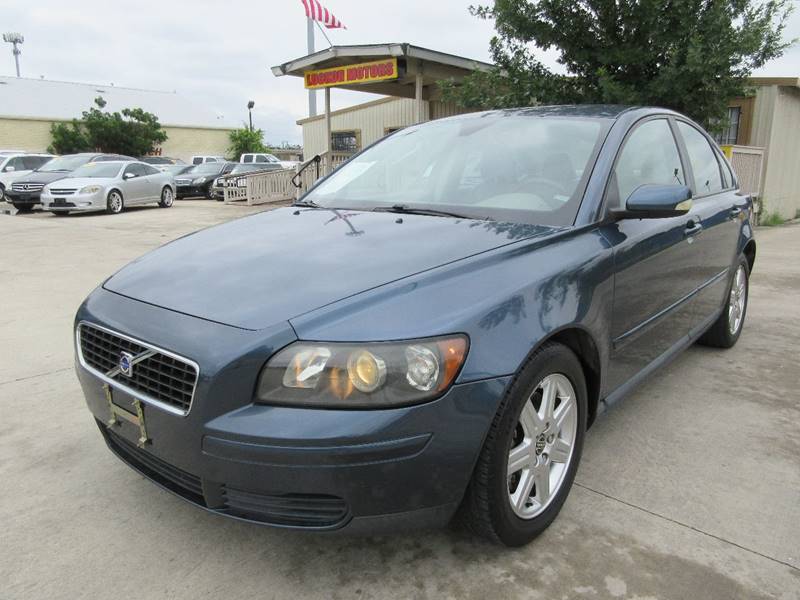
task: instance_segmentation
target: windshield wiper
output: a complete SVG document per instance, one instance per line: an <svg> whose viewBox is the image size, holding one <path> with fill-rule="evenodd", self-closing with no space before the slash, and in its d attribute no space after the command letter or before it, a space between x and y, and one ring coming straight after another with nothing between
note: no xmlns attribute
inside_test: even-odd
<svg viewBox="0 0 800 600"><path fill-rule="evenodd" d="M302 200L294 202L291 206L307 207L314 208L324 208L312 200Z"/></svg>
<svg viewBox="0 0 800 600"><path fill-rule="evenodd" d="M456 213L434 209L422 208L416 208L403 204L397 204L389 206L380 206L373 209L374 212L390 212L404 214L412 214L447 217L462 218L471 218L464 215Z"/></svg>

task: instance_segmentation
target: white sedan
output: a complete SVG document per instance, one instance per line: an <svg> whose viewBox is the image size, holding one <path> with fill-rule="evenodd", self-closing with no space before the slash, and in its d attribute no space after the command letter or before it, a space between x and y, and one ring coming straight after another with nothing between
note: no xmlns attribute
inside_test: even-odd
<svg viewBox="0 0 800 600"><path fill-rule="evenodd" d="M136 161L106 161L88 163L72 172L67 177L53 182L45 186L41 195L42 208L57 214L67 214L71 212L104 210L109 213L117 214L123 211L125 207L150 203L155 203L164 208L172 206L175 196L175 182L172 175L161 171L148 164Z"/></svg>

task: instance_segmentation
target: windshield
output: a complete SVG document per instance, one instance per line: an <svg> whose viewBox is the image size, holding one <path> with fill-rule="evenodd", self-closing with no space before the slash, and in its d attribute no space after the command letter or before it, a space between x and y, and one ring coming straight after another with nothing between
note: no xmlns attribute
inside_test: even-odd
<svg viewBox="0 0 800 600"><path fill-rule="evenodd" d="M219 172L223 168L224 163L214 162L205 163L199 164L189 169L186 173L199 174L210 174Z"/></svg>
<svg viewBox="0 0 800 600"><path fill-rule="evenodd" d="M554 225L572 225L580 200L579 185L607 122L600 119L528 116L516 114L489 115L434 122L401 130L353 159L312 190L303 199L327 208L348 208L370 210L401 205L409 209L422 208L449 212L472 218L501 220Z"/></svg>
<svg viewBox="0 0 800 600"><path fill-rule="evenodd" d="M193 167L182 164L180 165L159 165L159 169L163 171L174 175L183 173L187 171Z"/></svg>
<svg viewBox="0 0 800 600"><path fill-rule="evenodd" d="M116 178L122 166L120 163L108 162L97 162L95 163L88 163L78 168L70 174L71 178Z"/></svg>
<svg viewBox="0 0 800 600"><path fill-rule="evenodd" d="M269 169L270 167L267 165L261 164L250 163L246 164L238 164L232 169L231 174L246 172L251 172Z"/></svg>
<svg viewBox="0 0 800 600"><path fill-rule="evenodd" d="M91 157L86 155L68 155L55 158L48 162L39 169L40 172L72 171L85 164L89 161Z"/></svg>

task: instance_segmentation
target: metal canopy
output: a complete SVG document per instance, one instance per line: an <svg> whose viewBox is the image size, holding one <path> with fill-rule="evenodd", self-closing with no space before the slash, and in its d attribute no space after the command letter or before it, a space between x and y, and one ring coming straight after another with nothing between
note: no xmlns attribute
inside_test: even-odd
<svg viewBox="0 0 800 600"><path fill-rule="evenodd" d="M417 97L417 86L422 85L422 98L429 101L431 90L439 80L452 78L459 80L475 70L487 71L493 68L491 64L446 53L436 51L404 43L336 46L272 67L273 74L278 77L286 75L303 77L306 70L343 66L383 58L395 57L403 66L400 77L395 80L369 83L332 86L338 88L364 91L391 96L411 98Z"/></svg>

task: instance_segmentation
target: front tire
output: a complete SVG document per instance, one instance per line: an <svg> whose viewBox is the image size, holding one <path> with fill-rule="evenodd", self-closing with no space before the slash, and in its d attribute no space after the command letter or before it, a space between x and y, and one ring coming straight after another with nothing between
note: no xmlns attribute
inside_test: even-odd
<svg viewBox="0 0 800 600"><path fill-rule="evenodd" d="M206 186L205 197L208 199L214 199L213 190L213 182L209 183L207 187Z"/></svg>
<svg viewBox="0 0 800 600"><path fill-rule="evenodd" d="M28 212L32 211L33 207L33 205L29 204L17 203L13 203L14 208L18 210L20 212Z"/></svg>
<svg viewBox="0 0 800 600"><path fill-rule="evenodd" d="M121 213L124 209L124 200L120 192L116 190L112 190L107 197L107 206L106 211L110 214L117 214Z"/></svg>
<svg viewBox="0 0 800 600"><path fill-rule="evenodd" d="M580 361L570 349L558 343L546 343L531 356L512 384L493 421L461 507L461 517L470 530L490 540L509 546L520 546L528 543L544 531L556 517L568 495L580 460L586 428L587 396L585 380Z"/></svg>
<svg viewBox="0 0 800 600"><path fill-rule="evenodd" d="M741 333L745 319L749 295L749 264L745 256L740 256L730 284L726 298L726 303L720 316L697 342L703 345L721 348L729 348L735 345Z"/></svg>
<svg viewBox="0 0 800 600"><path fill-rule="evenodd" d="M168 208L172 206L174 202L174 194L172 190L169 186L165 186L162 191L161 198L159 202L159 206L163 208Z"/></svg>

